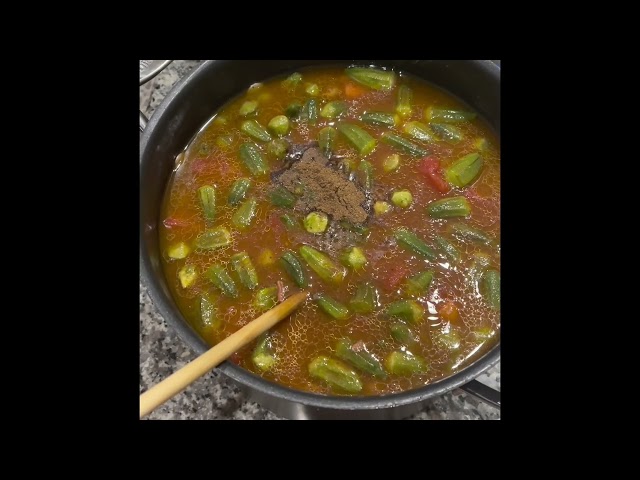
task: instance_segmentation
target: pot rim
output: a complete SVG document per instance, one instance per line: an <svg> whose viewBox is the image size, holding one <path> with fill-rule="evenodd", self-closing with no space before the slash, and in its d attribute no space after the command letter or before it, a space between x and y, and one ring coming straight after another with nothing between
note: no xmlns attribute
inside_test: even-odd
<svg viewBox="0 0 640 480"><path fill-rule="evenodd" d="M215 368L235 381L264 394L313 407L333 409L356 410L383 409L420 402L447 393L474 379L500 361L500 340L492 349L463 369L455 374L419 388L397 393L375 396L345 396L327 395L300 391L276 383L266 379L228 361L222 363ZM185 342L199 355L210 348L183 318L181 313L169 301L151 267L151 260L146 249L143 232L145 226L140 224L140 274L151 299L161 315L177 332L180 339ZM203 69L220 60L207 60L177 82L153 113L140 139L140 167L142 167L143 154L147 150L150 136L165 111L179 96L186 84ZM467 60L476 63L480 63L482 68L500 71L500 67L489 60Z"/></svg>

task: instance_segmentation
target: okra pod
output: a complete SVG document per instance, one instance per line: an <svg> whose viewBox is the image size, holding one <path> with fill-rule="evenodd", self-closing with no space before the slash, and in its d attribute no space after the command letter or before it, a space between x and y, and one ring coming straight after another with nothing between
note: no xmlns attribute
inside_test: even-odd
<svg viewBox="0 0 640 480"><path fill-rule="evenodd" d="M367 261L366 257L363 252L361 248L353 246L347 249L341 254L340 259L343 265L349 266L355 270L361 269L366 265Z"/></svg>
<svg viewBox="0 0 640 480"><path fill-rule="evenodd" d="M325 313L335 319L340 320L344 320L348 319L351 315L351 313L347 307L341 303L334 299L324 294L320 293L315 295L315 301L321 309Z"/></svg>
<svg viewBox="0 0 640 480"><path fill-rule="evenodd" d="M238 294L237 288L233 280L222 265L214 264L206 271L207 278L225 295L230 297L237 298Z"/></svg>
<svg viewBox="0 0 640 480"><path fill-rule="evenodd" d="M312 96L316 96L319 94L320 90L318 85L317 84L307 83L305 87L305 92L310 95Z"/></svg>
<svg viewBox="0 0 640 480"><path fill-rule="evenodd" d="M295 204L297 200L296 196L291 193L286 189L284 187L278 186L270 192L270 200L273 205L278 206L289 208L292 208Z"/></svg>
<svg viewBox="0 0 640 480"><path fill-rule="evenodd" d="M343 101L331 101L326 104L322 109L320 113L320 117L332 119L337 118L343 114L348 110L348 104Z"/></svg>
<svg viewBox="0 0 640 480"><path fill-rule="evenodd" d="M187 288L193 284L197 278L197 272L195 266L192 264L187 264L182 267L178 272L179 280L182 288Z"/></svg>
<svg viewBox="0 0 640 480"><path fill-rule="evenodd" d="M404 228L394 231L394 236L398 243L408 249L423 256L431 261L435 261L437 258L435 251L430 247L415 234Z"/></svg>
<svg viewBox="0 0 640 480"><path fill-rule="evenodd" d="M205 230L203 233L199 234L195 241L195 247L206 250L210 250L228 246L231 242L231 233L224 227L219 226L214 228Z"/></svg>
<svg viewBox="0 0 640 480"><path fill-rule="evenodd" d="M373 125L380 126L392 127L396 125L396 120L394 115L389 113L383 112L377 112L373 111L364 113L360 118L362 122Z"/></svg>
<svg viewBox="0 0 640 480"><path fill-rule="evenodd" d="M278 287L268 287L258 290L254 298L254 307L260 312L268 310L274 307L277 303L277 299Z"/></svg>
<svg viewBox="0 0 640 480"><path fill-rule="evenodd" d="M401 85L398 90L397 100L396 107L396 111L401 117L406 118L411 115L412 111L411 103L413 95L411 88L406 85Z"/></svg>
<svg viewBox="0 0 640 480"><path fill-rule="evenodd" d="M393 193L391 199L393 204L398 207L403 208L408 208L411 204L413 200L413 196L409 190L398 190Z"/></svg>
<svg viewBox="0 0 640 480"><path fill-rule="evenodd" d="M354 296L350 301L349 304L352 310L360 314L372 313L378 304L378 292L370 283L364 283L359 285Z"/></svg>
<svg viewBox="0 0 640 480"><path fill-rule="evenodd" d="M409 376L416 373L424 373L429 369L425 361L422 357L415 355L408 351L395 351L389 354L385 360L385 366L388 371L394 375Z"/></svg>
<svg viewBox="0 0 640 480"><path fill-rule="evenodd" d="M242 116L248 116L252 115L257 112L256 111L258 106L258 102L256 101L245 101L242 105L239 110L239 114Z"/></svg>
<svg viewBox="0 0 640 480"><path fill-rule="evenodd" d="M357 149L361 156L365 156L372 152L375 148L377 143L375 139L371 135L361 128L355 125L347 123L340 123L337 127L338 131Z"/></svg>
<svg viewBox="0 0 640 480"><path fill-rule="evenodd" d="M426 125L416 121L408 122L403 126L403 131L411 137L424 142L433 143L437 142L438 139L431 133Z"/></svg>
<svg viewBox="0 0 640 480"><path fill-rule="evenodd" d="M362 389L362 384L357 373L345 364L337 360L324 356L318 356L311 361L308 367L309 374L314 377L324 381L332 387L336 387L349 393L359 393Z"/></svg>
<svg viewBox="0 0 640 480"><path fill-rule="evenodd" d="M442 123L430 123L430 126L433 132L441 139L449 143L454 145L458 143L463 139L463 135L461 131L455 126Z"/></svg>
<svg viewBox="0 0 640 480"><path fill-rule="evenodd" d="M447 168L445 170L445 179L451 184L458 187L463 187L469 184L477 178L481 171L483 164L483 158L477 153L471 153L459 159Z"/></svg>
<svg viewBox="0 0 640 480"><path fill-rule="evenodd" d="M245 229L249 227L252 221L256 214L257 206L257 200L252 197L243 202L232 216L231 220L234 226L239 229Z"/></svg>
<svg viewBox="0 0 640 480"><path fill-rule="evenodd" d="M488 234L478 229L469 226L463 223L451 223L447 225L446 230L453 236L462 241L472 241L472 242L489 246L493 245L494 241Z"/></svg>
<svg viewBox="0 0 640 480"><path fill-rule="evenodd" d="M395 148L399 149L408 154L419 157L423 157L429 154L429 151L410 141L398 135L394 134L390 132L384 132L381 137L383 142Z"/></svg>
<svg viewBox="0 0 640 480"><path fill-rule="evenodd" d="M210 294L203 294L200 298L200 327L204 330L218 330L222 325L223 321L221 317L219 317L216 303Z"/></svg>
<svg viewBox="0 0 640 480"><path fill-rule="evenodd" d="M418 343L419 339L417 336L405 323L399 322L392 324L390 328L392 337L398 342L404 345L408 346L412 346Z"/></svg>
<svg viewBox="0 0 640 480"><path fill-rule="evenodd" d="M430 203L426 209L430 217L439 219L457 217L468 217L471 213L471 207L467 199L463 196L457 196L442 199Z"/></svg>
<svg viewBox="0 0 640 480"><path fill-rule="evenodd" d="M188 245L184 242L180 242L169 247L168 252L168 256L173 259L182 259L186 258L189 254L191 250Z"/></svg>
<svg viewBox="0 0 640 480"><path fill-rule="evenodd" d="M482 295L487 302L493 309L498 310L500 309L500 298L501 294L500 289L500 274L497 270L490 269L483 274L480 285L480 291Z"/></svg>
<svg viewBox="0 0 640 480"><path fill-rule="evenodd" d="M289 130L289 120L287 116L283 115L279 115L272 118L269 122L267 126L274 134L281 137L287 134Z"/></svg>
<svg viewBox="0 0 640 480"><path fill-rule="evenodd" d="M266 175L269 171L267 164L264 159L258 146L253 143L248 142L241 145L239 149L240 158L254 176Z"/></svg>
<svg viewBox="0 0 640 480"><path fill-rule="evenodd" d="M365 237L369 235L369 229L363 225L359 224L354 224L346 220L341 220L339 223L341 227L352 232Z"/></svg>
<svg viewBox="0 0 640 480"><path fill-rule="evenodd" d="M242 284L249 289L254 290L258 285L258 276L254 266L247 252L241 252L231 256L231 262Z"/></svg>
<svg viewBox="0 0 640 480"><path fill-rule="evenodd" d="M296 227L297 223L296 219L292 216L288 214L283 214L280 218L280 219L283 223L287 229L292 229Z"/></svg>
<svg viewBox="0 0 640 480"><path fill-rule="evenodd" d="M442 251L445 257L455 263L459 262L461 258L461 255L458 249L450 242L441 236L436 236L435 241L438 246Z"/></svg>
<svg viewBox="0 0 640 480"><path fill-rule="evenodd" d="M390 172L398 168L400 164L400 158L398 154L392 154L387 157L383 162L383 168L385 172Z"/></svg>
<svg viewBox="0 0 640 480"><path fill-rule="evenodd" d="M266 142L272 140L271 136L267 130L255 120L245 120L241 125L239 129L248 135L258 140Z"/></svg>
<svg viewBox="0 0 640 480"><path fill-rule="evenodd" d="M358 166L356 174L366 194L370 194L373 189L373 177L374 173L372 164L366 160L362 160Z"/></svg>
<svg viewBox="0 0 640 480"><path fill-rule="evenodd" d="M333 127L329 126L320 130L318 137L319 146L323 154L328 158L330 158L337 135L337 130Z"/></svg>
<svg viewBox="0 0 640 480"><path fill-rule="evenodd" d="M363 372L368 373L378 378L385 379L387 375L380 361L371 353L367 351L366 347L362 341L357 342L352 345L351 341L347 338L339 339L335 346L335 353L337 357Z"/></svg>
<svg viewBox="0 0 640 480"><path fill-rule="evenodd" d="M443 123L458 123L472 120L476 118L477 114L472 112L457 110L437 108L432 106L426 109L424 113L424 117L428 122Z"/></svg>
<svg viewBox="0 0 640 480"><path fill-rule="evenodd" d="M404 290L409 296L418 297L424 295L428 290L433 278L434 272L432 271L425 271L411 277L407 279L404 285Z"/></svg>
<svg viewBox="0 0 640 480"><path fill-rule="evenodd" d="M310 99L305 102L301 113L301 117L307 120L309 124L314 125L317 123L318 113L317 101L314 99Z"/></svg>
<svg viewBox="0 0 640 480"><path fill-rule="evenodd" d="M423 320L424 314L424 309L418 302L411 300L401 300L390 303L385 310L385 315L392 317L398 318L414 325L420 324Z"/></svg>
<svg viewBox="0 0 640 480"><path fill-rule="evenodd" d="M295 72L291 74L291 75L281 82L282 87L291 93L292 93L302 80L302 76L299 72Z"/></svg>
<svg viewBox="0 0 640 480"><path fill-rule="evenodd" d="M215 218L216 209L215 194L215 187L208 185L204 185L198 189L198 194L201 206L203 210L205 220L209 221L213 221Z"/></svg>
<svg viewBox="0 0 640 480"><path fill-rule="evenodd" d="M255 366L262 371L266 371L272 368L276 362L276 358L271 343L270 335L266 332L260 336L252 353L252 360Z"/></svg>
<svg viewBox="0 0 640 480"><path fill-rule="evenodd" d="M349 67L345 71L348 77L359 83L376 90L389 90L394 87L396 80L396 75L393 71L389 71L373 68L368 68Z"/></svg>
<svg viewBox="0 0 640 480"><path fill-rule="evenodd" d="M251 185L251 180L247 178L240 178L234 182L230 190L228 197L228 204L235 206L239 204L245 197Z"/></svg>
<svg viewBox="0 0 640 480"><path fill-rule="evenodd" d="M288 150L288 146L289 146L287 141L279 138L280 139L275 139L268 144L267 149L268 153L272 155L277 159L281 160L285 157Z"/></svg>
<svg viewBox="0 0 640 480"><path fill-rule="evenodd" d="M302 257L307 263L324 281L336 284L342 283L346 275L346 270L344 267L337 265L325 254L309 246L304 245L299 250Z"/></svg>
<svg viewBox="0 0 640 480"><path fill-rule="evenodd" d="M300 115L302 111L302 106L299 102L295 102L288 105L285 110L285 114L288 118L293 120L298 118Z"/></svg>
<svg viewBox="0 0 640 480"><path fill-rule="evenodd" d="M325 232L328 225L329 220L327 215L323 212L319 212L313 211L304 217L303 224L307 232L315 234L319 234Z"/></svg>
<svg viewBox="0 0 640 480"><path fill-rule="evenodd" d="M287 251L281 256L280 261L282 266L286 273L291 277L298 287L305 288L308 286L308 282L306 274L301 263L293 252Z"/></svg>

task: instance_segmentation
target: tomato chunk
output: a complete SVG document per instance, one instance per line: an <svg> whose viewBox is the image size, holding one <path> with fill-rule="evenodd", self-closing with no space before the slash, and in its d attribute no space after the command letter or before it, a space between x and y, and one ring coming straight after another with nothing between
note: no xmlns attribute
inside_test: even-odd
<svg viewBox="0 0 640 480"><path fill-rule="evenodd" d="M432 155L424 158L419 166L419 170L429 181L432 186L441 193L447 193L450 189L449 184L445 181L443 173L441 168L439 159Z"/></svg>

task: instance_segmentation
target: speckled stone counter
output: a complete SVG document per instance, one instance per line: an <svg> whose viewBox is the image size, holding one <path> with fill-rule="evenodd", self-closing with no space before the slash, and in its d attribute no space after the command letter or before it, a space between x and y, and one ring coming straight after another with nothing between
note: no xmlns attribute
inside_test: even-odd
<svg viewBox="0 0 640 480"><path fill-rule="evenodd" d="M144 419L203 419L276 420L281 419L256 403L247 401L245 397L233 383L214 370L198 380L181 393L158 408ZM140 281L140 394L195 358L194 352L177 335L158 312L148 295L146 286ZM409 418L418 420L441 419L500 419L500 411L459 390L433 400L419 413ZM194 60L173 62L155 78L140 88L140 109L149 117L175 83L203 61ZM477 379L493 388L500 389L500 366L499 364Z"/></svg>

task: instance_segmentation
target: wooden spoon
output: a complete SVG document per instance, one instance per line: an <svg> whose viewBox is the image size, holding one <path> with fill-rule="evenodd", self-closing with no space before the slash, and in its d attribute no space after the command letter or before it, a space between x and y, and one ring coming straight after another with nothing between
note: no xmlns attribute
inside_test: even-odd
<svg viewBox="0 0 640 480"><path fill-rule="evenodd" d="M285 318L307 299L308 292L303 291L288 298L272 309L266 312L231 335L194 360L175 372L167 378L140 395L140 417L144 416L180 392L190 384L221 363L231 355Z"/></svg>

